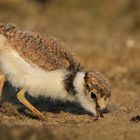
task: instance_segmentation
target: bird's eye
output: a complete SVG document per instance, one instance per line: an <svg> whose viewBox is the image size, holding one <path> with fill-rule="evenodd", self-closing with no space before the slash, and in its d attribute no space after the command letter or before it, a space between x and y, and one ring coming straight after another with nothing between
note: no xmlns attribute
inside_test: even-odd
<svg viewBox="0 0 140 140"><path fill-rule="evenodd" d="M95 100L96 98L97 100L97 95L96 94L92 92L91 94L91 98Z"/></svg>

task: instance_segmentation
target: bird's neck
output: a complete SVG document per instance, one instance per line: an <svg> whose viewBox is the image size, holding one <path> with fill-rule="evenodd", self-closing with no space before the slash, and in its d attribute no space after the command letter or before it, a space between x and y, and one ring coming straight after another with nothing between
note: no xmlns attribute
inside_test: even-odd
<svg viewBox="0 0 140 140"><path fill-rule="evenodd" d="M75 77L73 83L74 88L77 94L79 93L83 93L84 92L85 78L85 72L78 72Z"/></svg>
<svg viewBox="0 0 140 140"><path fill-rule="evenodd" d="M80 89L81 91L84 87L84 82L85 72L81 72L77 71L79 72L71 72L67 74L65 80L64 79L65 87L66 90L69 94L74 95L75 95L80 92Z"/></svg>

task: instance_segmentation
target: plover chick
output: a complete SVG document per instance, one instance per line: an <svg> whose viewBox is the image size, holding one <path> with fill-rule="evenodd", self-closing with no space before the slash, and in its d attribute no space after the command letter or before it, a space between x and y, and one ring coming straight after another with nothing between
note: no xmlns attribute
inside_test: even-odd
<svg viewBox="0 0 140 140"><path fill-rule="evenodd" d="M42 113L33 106L27 99L25 95L25 92L34 97L44 96L45 97L50 97L54 99L59 99L63 101L69 100L78 102L83 108L91 113L95 116L102 116L102 110L106 108L107 102L110 96L110 85L107 79L104 75L99 72L85 72L82 68L80 64L74 57L70 50L64 46L64 45L61 41L49 36L42 35L38 33L34 33L26 31L21 31L17 29L14 25L10 23L6 24L0 23L0 68L1 72L0 79L0 94L2 97L2 90L5 80L9 81L13 87L19 88L20 90L17 94L17 99L35 114L38 118L43 119L45 118Z"/></svg>

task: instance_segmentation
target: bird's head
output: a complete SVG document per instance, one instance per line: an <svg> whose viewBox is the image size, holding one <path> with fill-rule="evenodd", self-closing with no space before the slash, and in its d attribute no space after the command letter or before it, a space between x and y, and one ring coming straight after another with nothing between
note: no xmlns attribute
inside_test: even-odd
<svg viewBox="0 0 140 140"><path fill-rule="evenodd" d="M75 85L77 85L77 90L78 92L77 97L79 101L83 108L84 108L95 115L96 116L103 116L103 112L106 108L109 97L110 97L111 91L110 85L107 78L101 73L99 72L86 72L83 74L84 73L79 73L75 81ZM82 77L84 78L81 78Z"/></svg>
<svg viewBox="0 0 140 140"><path fill-rule="evenodd" d="M107 78L101 73L99 72L87 72L85 76L85 91L84 89L85 94L89 100L95 103L96 105L96 110L99 115L103 114L102 113L106 108L108 102L109 96L110 98L111 90L110 85Z"/></svg>

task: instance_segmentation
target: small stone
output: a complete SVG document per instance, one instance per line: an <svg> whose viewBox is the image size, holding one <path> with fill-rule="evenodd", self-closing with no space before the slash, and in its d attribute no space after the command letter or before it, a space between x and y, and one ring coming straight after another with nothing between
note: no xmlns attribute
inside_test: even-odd
<svg viewBox="0 0 140 140"><path fill-rule="evenodd" d="M136 122L140 122L140 115L136 115L138 116L132 117L130 121Z"/></svg>

